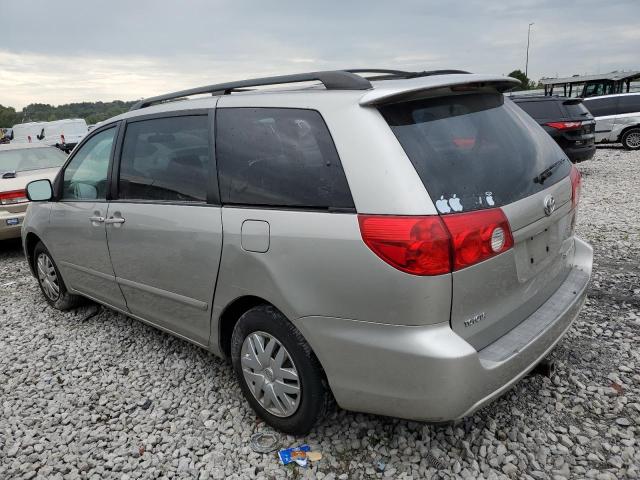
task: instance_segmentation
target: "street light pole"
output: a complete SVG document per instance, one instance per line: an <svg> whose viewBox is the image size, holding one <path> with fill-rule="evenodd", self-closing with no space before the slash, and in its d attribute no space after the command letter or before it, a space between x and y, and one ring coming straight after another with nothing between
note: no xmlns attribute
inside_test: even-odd
<svg viewBox="0 0 640 480"><path fill-rule="evenodd" d="M525 74L525 75L528 79L528 62L529 54L530 36L531 26L535 24L533 23L529 23L528 28L527 44L526 55Z"/></svg>

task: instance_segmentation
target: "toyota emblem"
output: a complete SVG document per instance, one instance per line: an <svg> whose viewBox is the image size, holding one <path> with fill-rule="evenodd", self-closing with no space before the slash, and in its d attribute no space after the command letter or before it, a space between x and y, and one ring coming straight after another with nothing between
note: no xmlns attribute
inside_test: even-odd
<svg viewBox="0 0 640 480"><path fill-rule="evenodd" d="M550 216L555 210L555 198L551 195L549 195L545 197L544 202L544 212L546 216Z"/></svg>

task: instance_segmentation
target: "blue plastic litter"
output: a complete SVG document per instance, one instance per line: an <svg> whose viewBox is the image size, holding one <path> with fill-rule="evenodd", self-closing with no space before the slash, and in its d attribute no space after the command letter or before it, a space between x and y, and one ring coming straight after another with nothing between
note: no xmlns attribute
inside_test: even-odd
<svg viewBox="0 0 640 480"><path fill-rule="evenodd" d="M310 452L310 447L305 444L298 447L294 447L280 450L278 454L281 462L284 465L294 462L303 467L306 467L308 462L306 452Z"/></svg>

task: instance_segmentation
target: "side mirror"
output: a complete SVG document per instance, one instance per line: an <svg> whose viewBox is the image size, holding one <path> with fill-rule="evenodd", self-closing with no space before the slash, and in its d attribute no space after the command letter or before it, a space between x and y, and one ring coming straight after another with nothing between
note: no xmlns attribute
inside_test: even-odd
<svg viewBox="0 0 640 480"><path fill-rule="evenodd" d="M36 180L29 183L26 188L27 198L31 201L47 201L51 199L53 195L53 191L51 183L48 179L43 179L39 180Z"/></svg>

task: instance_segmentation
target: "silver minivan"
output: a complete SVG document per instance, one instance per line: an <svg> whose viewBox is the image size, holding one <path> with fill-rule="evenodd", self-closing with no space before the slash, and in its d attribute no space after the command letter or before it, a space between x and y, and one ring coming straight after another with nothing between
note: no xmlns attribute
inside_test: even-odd
<svg viewBox="0 0 640 480"><path fill-rule="evenodd" d="M583 103L589 110L595 118L596 122L595 133L595 143L621 143L626 150L640 150L640 92L599 96L584 99Z"/></svg>
<svg viewBox="0 0 640 480"><path fill-rule="evenodd" d="M502 95L518 81L508 77L451 71L415 72L357 70L320 72L227 83L173 93L141 101L129 112L101 123L76 148L53 184L41 180L27 186L31 204L22 231L25 255L50 305L64 310L87 298L185 339L231 361L246 400L266 422L284 432L305 433L325 414L333 399L344 409L425 421L461 419L502 394L543 360L571 325L583 304L592 266L592 248L574 235L581 174L535 121Z"/></svg>

